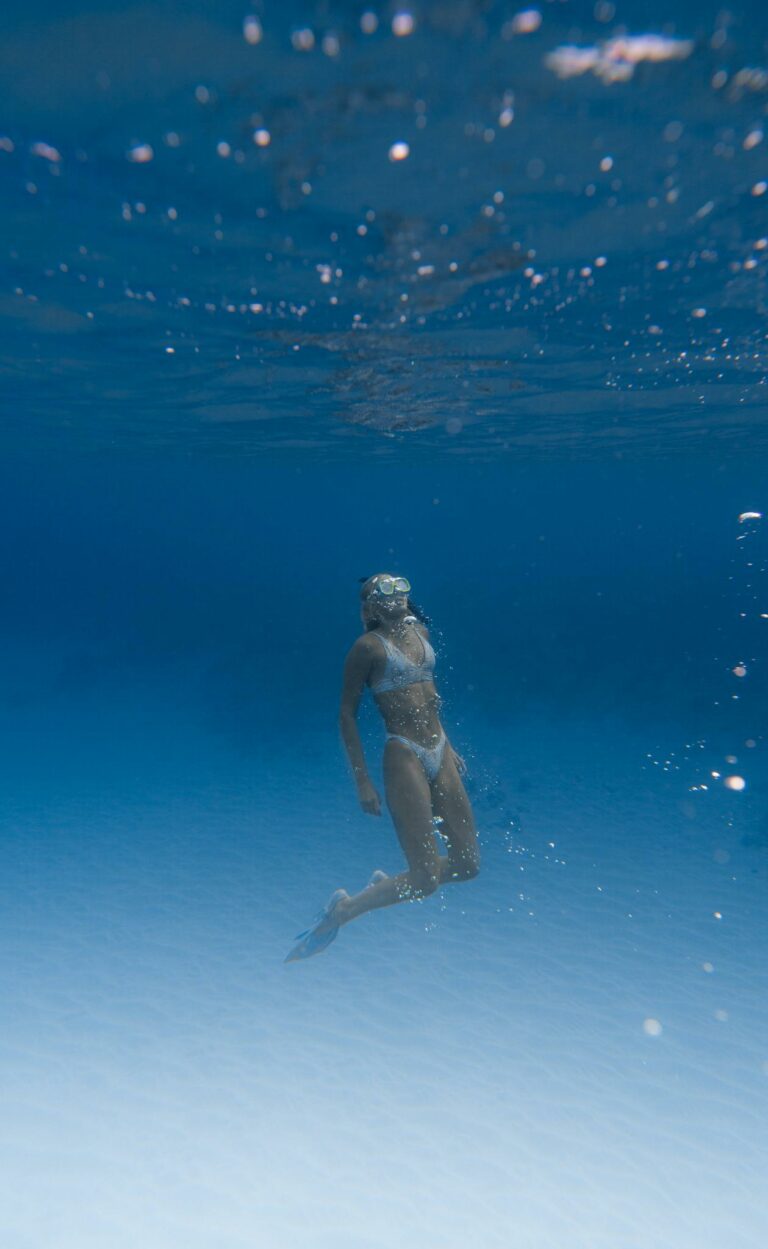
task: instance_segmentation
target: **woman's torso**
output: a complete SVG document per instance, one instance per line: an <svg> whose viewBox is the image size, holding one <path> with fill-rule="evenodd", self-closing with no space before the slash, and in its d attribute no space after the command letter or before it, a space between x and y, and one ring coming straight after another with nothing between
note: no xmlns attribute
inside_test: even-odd
<svg viewBox="0 0 768 1249"><path fill-rule="evenodd" d="M369 686L382 716L388 733L404 735L425 746L431 746L441 730L439 717L440 701L433 680L435 657L431 644L420 628L414 626L402 637L394 639L374 630L368 636L375 638L369 681Z"/></svg>

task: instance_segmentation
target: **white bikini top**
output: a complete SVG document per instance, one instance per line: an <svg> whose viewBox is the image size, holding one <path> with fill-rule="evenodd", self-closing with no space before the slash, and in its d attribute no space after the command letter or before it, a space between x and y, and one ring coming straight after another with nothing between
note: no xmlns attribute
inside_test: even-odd
<svg viewBox="0 0 768 1249"><path fill-rule="evenodd" d="M380 681L370 687L373 694L377 694L406 687L412 684L432 681L435 667L435 653L430 643L419 630L418 635L422 643L423 655L421 662L414 662L382 634L375 632L375 636L380 640L385 649L387 657L384 673Z"/></svg>

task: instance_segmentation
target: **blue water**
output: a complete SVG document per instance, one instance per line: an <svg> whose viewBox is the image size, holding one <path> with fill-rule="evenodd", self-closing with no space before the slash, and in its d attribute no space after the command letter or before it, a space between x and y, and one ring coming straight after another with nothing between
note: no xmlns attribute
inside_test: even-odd
<svg viewBox="0 0 768 1249"><path fill-rule="evenodd" d="M464 1249L758 1249L768 1234L764 1189L768 1076L765 894L768 869L765 307L767 20L762 6L544 3L532 34L510 31L515 5L449 3L414 6L414 33L396 38L383 7L374 33L361 31L362 6L157 3L8 7L0 46L2 203L0 532L4 538L0 716L3 746L1 1246L13 1249ZM384 567L405 573L432 620L446 732L467 760L483 860L478 879L354 921L319 958L285 966L284 954L332 891L403 867L392 824L361 813L336 729L341 664L359 629L358 579ZM611 37L655 33L692 43L676 60L606 60ZM598 48L600 71L559 79L546 57L564 45ZM383 731L368 701L359 720L378 785ZM261 19L260 43L242 37L247 15ZM407 160L389 160L392 143L409 143Z"/></svg>

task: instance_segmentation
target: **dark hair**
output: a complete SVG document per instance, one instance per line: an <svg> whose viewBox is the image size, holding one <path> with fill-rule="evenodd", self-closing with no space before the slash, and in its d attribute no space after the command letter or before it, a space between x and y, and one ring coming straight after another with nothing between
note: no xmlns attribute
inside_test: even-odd
<svg viewBox="0 0 768 1249"><path fill-rule="evenodd" d="M426 627L430 627L431 621L424 611L408 597L407 602L408 611L422 624ZM378 627L381 622L376 618L371 618L366 623L366 631L370 631ZM363 584L371 579L375 574L369 576L359 578L360 583Z"/></svg>

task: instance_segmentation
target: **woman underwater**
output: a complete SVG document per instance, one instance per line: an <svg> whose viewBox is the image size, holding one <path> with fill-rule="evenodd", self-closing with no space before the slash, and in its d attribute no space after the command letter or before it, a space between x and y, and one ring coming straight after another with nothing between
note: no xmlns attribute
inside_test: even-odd
<svg viewBox="0 0 768 1249"><path fill-rule="evenodd" d="M479 852L473 813L461 778L466 766L448 741L439 718L440 700L433 681L435 657L424 618L409 600L410 583L402 577L380 572L364 581L361 591L364 634L353 644L345 662L339 724L362 808L369 815L381 815L381 801L368 773L357 724L357 711L366 685L370 688L387 730L383 764L386 800L409 870L392 877L377 869L365 890L351 897L343 888L335 892L311 928L297 937L298 943L284 961L298 961L322 952L335 939L340 927L368 911L397 903L425 898L446 882L470 880L479 872ZM447 857L440 855L435 838L436 823L447 846Z"/></svg>

